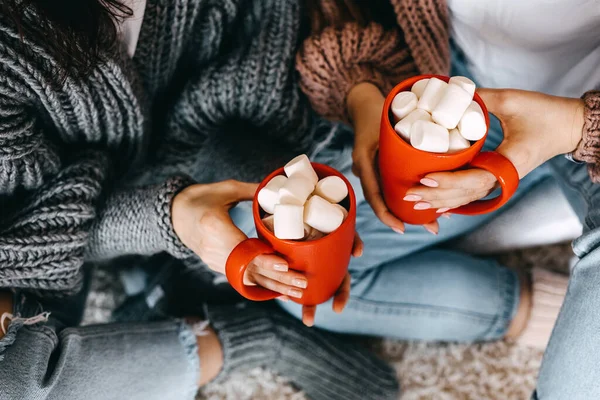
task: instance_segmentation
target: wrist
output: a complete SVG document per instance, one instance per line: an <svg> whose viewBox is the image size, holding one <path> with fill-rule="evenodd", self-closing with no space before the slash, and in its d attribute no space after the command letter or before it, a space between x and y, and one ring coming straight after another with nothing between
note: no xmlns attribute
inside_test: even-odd
<svg viewBox="0 0 600 400"><path fill-rule="evenodd" d="M568 134L566 135L567 139L564 142L564 149L558 154L566 154L575 152L579 146L583 138L583 133L585 120L584 116L585 110L585 102L581 99L572 99L572 115L570 119L571 123L567 129Z"/></svg>
<svg viewBox="0 0 600 400"><path fill-rule="evenodd" d="M348 93L346 103L348 113L354 125L364 120L363 116L370 114L374 109L379 114L382 110L385 98L377 86L369 82L362 82L352 87L352 88Z"/></svg>

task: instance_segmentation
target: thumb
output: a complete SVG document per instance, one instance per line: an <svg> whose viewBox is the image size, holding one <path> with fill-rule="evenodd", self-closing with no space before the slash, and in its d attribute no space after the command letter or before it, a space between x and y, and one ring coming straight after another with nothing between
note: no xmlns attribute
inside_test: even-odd
<svg viewBox="0 0 600 400"><path fill-rule="evenodd" d="M258 187L258 183L250 183L231 180L226 187L228 198L228 203L237 203L243 201L248 201L252 200L255 194Z"/></svg>

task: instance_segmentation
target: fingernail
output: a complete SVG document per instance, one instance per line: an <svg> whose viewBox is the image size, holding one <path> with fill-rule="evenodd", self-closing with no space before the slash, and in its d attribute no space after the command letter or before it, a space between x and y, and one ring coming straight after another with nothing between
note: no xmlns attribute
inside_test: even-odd
<svg viewBox="0 0 600 400"><path fill-rule="evenodd" d="M405 201L418 201L422 199L422 196L411 194L407 195L402 199Z"/></svg>
<svg viewBox="0 0 600 400"><path fill-rule="evenodd" d="M287 302L289 301L289 298L286 296L282 296L284 295L278 297L278 298L280 301Z"/></svg>
<svg viewBox="0 0 600 400"><path fill-rule="evenodd" d="M406 233L404 231L398 228L392 228L396 233L402 234Z"/></svg>
<svg viewBox="0 0 600 400"><path fill-rule="evenodd" d="M288 271L288 266L287 264L277 263L278 264L274 264L273 267L275 271L279 271L284 272Z"/></svg>
<svg viewBox="0 0 600 400"><path fill-rule="evenodd" d="M302 296L302 292L298 290L293 289L289 289L288 291L288 295L297 298L301 298Z"/></svg>
<svg viewBox="0 0 600 400"><path fill-rule="evenodd" d="M297 278L292 280L292 284L295 286L303 289L307 287L307 281L302 279L297 279Z"/></svg>
<svg viewBox="0 0 600 400"><path fill-rule="evenodd" d="M415 203L414 208L416 210L426 210L431 208L431 205L428 203L425 202Z"/></svg>
<svg viewBox="0 0 600 400"><path fill-rule="evenodd" d="M436 212L441 214L446 212L447 211L451 209L449 208L439 208Z"/></svg>
<svg viewBox="0 0 600 400"><path fill-rule="evenodd" d="M428 227L424 227L428 232L433 234L436 235L439 233L437 232L436 232Z"/></svg>
<svg viewBox="0 0 600 400"><path fill-rule="evenodd" d="M437 187L440 185L435 180L428 178L424 178L420 180L420 183L426 186L431 187Z"/></svg>
<svg viewBox="0 0 600 400"><path fill-rule="evenodd" d="M449 219L451 218L451 214L447 213L443 213L445 214L442 214L442 217Z"/></svg>

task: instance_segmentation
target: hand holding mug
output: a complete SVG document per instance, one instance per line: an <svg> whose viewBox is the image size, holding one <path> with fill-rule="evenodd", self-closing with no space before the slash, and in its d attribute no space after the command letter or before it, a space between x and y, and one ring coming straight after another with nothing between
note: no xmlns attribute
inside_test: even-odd
<svg viewBox="0 0 600 400"><path fill-rule="evenodd" d="M382 114L380 131L379 166L384 197L387 206L397 217L405 222L418 225L434 222L440 214L434 209L423 204L416 206L413 202L409 189L419 183L428 182L425 177L434 172L462 170L469 167L474 168L485 169L495 176L502 190L500 195L492 199L478 201L452 210L452 213L471 215L486 213L493 211L505 204L515 191L519 181L517 172L510 160L496 152L480 152L485 142L489 125L489 118L485 104L477 93L473 95L452 82L446 84L451 78L437 75L421 75L406 80L397 85L387 96ZM418 102L419 110L424 99L433 102L430 96L441 96L438 106L434 105L432 114L418 110L435 121L416 121L410 129L410 144L398 134L392 125L391 107L394 99L399 93L409 91L416 83L428 79L426 88ZM451 152L445 152L448 148L448 129L455 127L463 112L472 105L475 107L470 116L476 115L479 134L465 148ZM425 134L446 142L445 150L424 151L412 146L420 143L417 138L423 139L423 131L415 130L418 125L433 129ZM460 106L453 104L455 100L460 100ZM466 133L461 131L461 136Z"/></svg>
<svg viewBox="0 0 600 400"><path fill-rule="evenodd" d="M556 155L573 152L581 139L583 124L583 113L584 105L581 99L558 97L535 92L507 89L478 89L478 93L490 112L500 119L505 138L496 151L512 162L516 169L520 179L539 166ZM438 213L445 212L483 198L492 192L497 185L496 176L483 169L472 168L453 172L436 172L425 175L419 185L407 190L407 196L419 209L436 209Z"/></svg>
<svg viewBox="0 0 600 400"><path fill-rule="evenodd" d="M304 320L307 325L313 325L315 307L333 297L334 301L334 311L340 312L348 299L350 282L347 270L351 255L358 256L362 253L362 244L355 231L356 201L351 185L342 174L330 167L321 164L311 163L319 179L330 176L338 176L348 189L348 196L339 204L347 210L347 215L339 227L316 240L291 240L278 238L264 223L265 213L259 205L258 194L273 178L284 173L283 167L275 171L263 181L257 190L253 205L253 215L259 239L248 239L238 244L227 258L226 273L229 281L236 290L246 298L257 301L269 300L278 297L278 293L263 287L255 287L247 285L243 278L252 260L261 255L270 255L285 258L291 270L302 272L308 281L301 298L290 298L304 306Z"/></svg>
<svg viewBox="0 0 600 400"><path fill-rule="evenodd" d="M247 201L252 199L258 185L231 180L210 184L197 184L189 186L175 196L172 206L172 221L175 232L183 243L194 252L215 272L225 274L225 266L228 256L237 245L247 239L246 235L235 226L229 215L229 210L241 201ZM289 270L287 261L283 258L270 254L256 256L249 265L247 273L244 277L246 283L252 285L259 285L276 292L280 295L298 298L302 298L307 279L302 272Z"/></svg>

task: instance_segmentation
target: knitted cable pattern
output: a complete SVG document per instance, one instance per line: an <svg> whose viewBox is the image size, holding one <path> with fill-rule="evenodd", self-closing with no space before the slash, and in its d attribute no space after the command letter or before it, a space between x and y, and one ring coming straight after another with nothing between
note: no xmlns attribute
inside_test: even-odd
<svg viewBox="0 0 600 400"><path fill-rule="evenodd" d="M187 258L194 254L182 244L173 229L171 221L171 206L173 198L183 189L193 183L191 179L184 177L173 177L160 184L121 192L117 191L106 202L90 231L91 236L85 254L86 259L99 260L112 258L125 254L132 254L150 255L162 250L178 258ZM142 232L144 240L138 240Z"/></svg>
<svg viewBox="0 0 600 400"><path fill-rule="evenodd" d="M446 0L391 0L395 11L398 24L401 28L404 38L420 74L448 74L450 70L450 48L449 44L450 32L449 12Z"/></svg>
<svg viewBox="0 0 600 400"><path fill-rule="evenodd" d="M165 251L179 257L190 255L174 233L170 219L171 198L187 183L170 177L183 173L205 182L230 178L257 180L298 153L306 150L313 141L312 114L308 102L298 89L293 66L301 18L298 0L149 0L135 57L132 61L119 48L107 50L108 61L96 67L92 74L84 79L57 81L57 64L44 48L46 35L30 10L24 13L19 31L8 17L0 15L0 205L2 209L0 227L0 287L22 287L31 290L69 291L79 286L82 262L128 254L150 254ZM89 159L72 157L87 148ZM156 151L150 157L147 148Z"/></svg>
<svg viewBox="0 0 600 400"><path fill-rule="evenodd" d="M108 159L102 152L90 152L80 153L76 159L37 189L15 201L2 205L3 211L0 215L0 287L74 291L78 289L81 282L80 268L83 263L89 228L96 215L95 205L101 194L103 184L106 178Z"/></svg>
<svg viewBox="0 0 600 400"><path fill-rule="evenodd" d="M584 123L582 135L582 139L577 148L573 153L573 157L578 160L588 163L588 171L591 178L594 183L600 183L600 167L599 163L600 159L600 91L588 91L582 97L585 105L584 112Z"/></svg>
<svg viewBox="0 0 600 400"><path fill-rule="evenodd" d="M204 33L210 26L216 31L210 36L223 35L216 42L226 41L231 48L220 55L220 61L208 64L189 79L181 95L175 102L162 148L166 149L158 165L180 163L184 160L194 160L189 168L194 179L203 182L210 182L233 178L243 180L260 180L269 172L299 153L307 151L313 143L310 127L311 111L308 103L298 90L297 78L292 67L297 46L301 12L297 1L264 0L255 2L232 1L219 2L219 7L213 2L208 3L211 7L205 8L198 29ZM210 45L202 45L211 53L215 51Z"/></svg>
<svg viewBox="0 0 600 400"><path fill-rule="evenodd" d="M45 32L41 31L30 10L24 13L20 32L5 16L0 16L0 207L0 287L23 288L46 291L76 291L81 283L80 269L90 237L89 233L101 202L101 196L111 170L123 175L143 151L143 110L135 80L123 60L115 55L114 60L101 65L85 80L68 79L59 83L56 63L44 48Z"/></svg>
<svg viewBox="0 0 600 400"><path fill-rule="evenodd" d="M365 28L353 23L349 23L340 29L329 27L324 29L319 35L311 37L305 41L296 59L296 67L301 75L301 88L311 101L313 108L320 114L327 118L349 121L346 105L346 97L351 88L360 82L369 82L375 84L384 94L402 80L417 73L416 67L406 47L397 31L384 31L379 24L370 24Z"/></svg>
<svg viewBox="0 0 600 400"><path fill-rule="evenodd" d="M363 27L353 23L347 23L341 28L329 27L305 40L296 59L296 67L301 76L301 87L316 111L327 118L349 122L349 118L346 107L346 97L351 88L360 82L369 82L374 84L385 94L394 86L406 78L419 74L448 74L450 65L448 13L445 1L431 0L391 0L395 11L398 25L398 30L384 31L380 25L373 23ZM335 21L338 11L330 0L321 0L321 7L328 21Z"/></svg>

